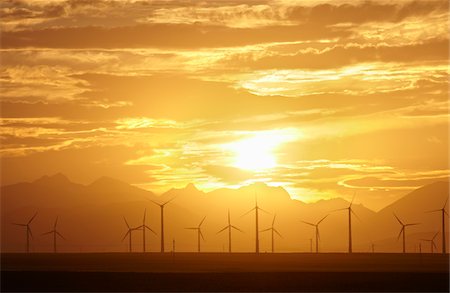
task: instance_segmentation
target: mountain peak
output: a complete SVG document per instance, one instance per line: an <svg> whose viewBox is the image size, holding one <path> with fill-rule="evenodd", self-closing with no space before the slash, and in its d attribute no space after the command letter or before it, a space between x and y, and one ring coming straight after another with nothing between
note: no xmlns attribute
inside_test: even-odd
<svg viewBox="0 0 450 293"><path fill-rule="evenodd" d="M45 175L38 179L33 182L33 183L41 185L64 185L73 183L63 174L61 173L57 173L51 176Z"/></svg>
<svg viewBox="0 0 450 293"><path fill-rule="evenodd" d="M106 176L102 176L94 181L90 184L88 185L91 187L98 187L102 188L106 187L109 188L113 188L119 186L123 187L124 186L129 186L129 184L114 178Z"/></svg>
<svg viewBox="0 0 450 293"><path fill-rule="evenodd" d="M188 183L184 188L184 190L189 191L199 191L197 187L192 183Z"/></svg>

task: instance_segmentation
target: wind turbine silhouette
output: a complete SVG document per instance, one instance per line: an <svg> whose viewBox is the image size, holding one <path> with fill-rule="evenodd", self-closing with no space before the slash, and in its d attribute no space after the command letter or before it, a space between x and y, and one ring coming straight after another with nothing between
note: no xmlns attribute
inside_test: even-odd
<svg viewBox="0 0 450 293"><path fill-rule="evenodd" d="M125 217L124 216L124 220L128 229L127 233L124 236L122 240L123 241L128 235L129 239L129 252L132 252L132 232L135 231L142 229L140 228L141 226L133 228L129 226L129 225Z"/></svg>
<svg viewBox="0 0 450 293"><path fill-rule="evenodd" d="M173 198L167 201L162 204L160 204L155 201L151 200L151 202L152 202L160 207L161 211L161 253L164 253L164 206L176 198L174 196Z"/></svg>
<svg viewBox="0 0 450 293"><path fill-rule="evenodd" d="M409 226L417 225L420 223L413 223L405 224L399 219L395 213L393 214L402 227L399 233L397 239L398 237L398 240L403 233L403 253L406 253L406 235L405 237L406 227Z"/></svg>
<svg viewBox="0 0 450 293"><path fill-rule="evenodd" d="M152 232L152 233L156 235L156 232L150 228L150 227L146 225L146 208L144 211L143 222L143 224L141 226L137 227L138 229L142 228L143 234L143 251L145 254L146 250L146 230L148 230Z"/></svg>
<svg viewBox="0 0 450 293"><path fill-rule="evenodd" d="M324 219L328 217L328 215L327 215L324 217L315 224L309 222L303 221L302 222L308 225L315 227L315 231L316 245L316 253L320 252L319 251L319 244L320 236L319 229L319 225Z"/></svg>
<svg viewBox="0 0 450 293"><path fill-rule="evenodd" d="M446 233L445 226L445 214L449 215L445 209L446 206L448 201L448 198L447 198L442 208L440 209L429 211L426 213L438 212L438 211L442 212L442 254L445 254L446 252L446 246L445 231Z"/></svg>
<svg viewBox="0 0 450 293"><path fill-rule="evenodd" d="M230 212L228 208L228 225L224 227L224 228L217 232L217 234L218 234L228 229L228 249L230 254L232 251L231 247L232 247L231 243L232 237L231 238L232 234L231 232L233 228L234 229L237 230L243 233L244 232L240 229L231 224L230 216Z"/></svg>
<svg viewBox="0 0 450 293"><path fill-rule="evenodd" d="M37 215L37 211L30 219L26 224L16 223L11 223L14 225L25 227L26 227L26 252L29 253L29 245L30 241L29 237L31 236L33 239L33 236L31 230L30 225L36 216Z"/></svg>
<svg viewBox="0 0 450 293"><path fill-rule="evenodd" d="M439 233L440 232L436 232L434 236L430 239L420 239L423 241L430 242L431 249L431 253L433 253L434 252L433 247L436 248L437 248L435 243L434 241L436 237Z"/></svg>
<svg viewBox="0 0 450 293"><path fill-rule="evenodd" d="M43 235L53 234L53 248L55 254L57 251L57 236L61 237L62 239L66 240L56 229L58 221L58 217L57 217L54 224L53 229L53 230L47 232L42 234Z"/></svg>
<svg viewBox="0 0 450 293"><path fill-rule="evenodd" d="M272 253L274 253L275 246L274 243L274 233L275 233L282 238L283 238L281 234L274 228L275 218L276 220L276 214L275 214L273 219L271 227L263 230L259 232L271 231L271 239L272 249Z"/></svg>
<svg viewBox="0 0 450 293"><path fill-rule="evenodd" d="M259 253L259 210L260 210L269 214L268 212L258 206L256 194L255 195L255 207L250 210L241 216L242 217L248 214L254 210L255 210L255 223L256 221L255 229L256 237L255 250L258 255Z"/></svg>
<svg viewBox="0 0 450 293"><path fill-rule="evenodd" d="M348 210L348 220L349 234L348 232L349 239L349 243L348 252L351 253L352 253L352 225L351 216L352 214L356 216L359 220L359 218L354 211L353 212L352 206L355 196L356 195L354 195L350 204L347 208L345 208L334 210L335 211Z"/></svg>
<svg viewBox="0 0 450 293"><path fill-rule="evenodd" d="M200 254L201 250L200 241L200 237L204 240L205 240L201 231L201 226L203 223L206 217L207 216L205 216L197 227L192 227L186 228L184 229L195 230L197 231L198 245L198 251Z"/></svg>

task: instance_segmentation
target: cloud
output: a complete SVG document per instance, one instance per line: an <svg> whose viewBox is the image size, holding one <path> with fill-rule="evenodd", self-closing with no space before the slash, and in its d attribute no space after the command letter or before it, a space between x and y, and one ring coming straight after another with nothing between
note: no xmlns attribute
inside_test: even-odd
<svg viewBox="0 0 450 293"><path fill-rule="evenodd" d="M206 174L215 177L224 182L228 184L236 184L241 183L245 181L254 177L254 173L233 167L216 165L207 165L203 167Z"/></svg>
<svg viewBox="0 0 450 293"><path fill-rule="evenodd" d="M361 63L384 62L408 63L413 62L440 61L444 64L448 58L449 44L448 39L432 39L422 43L418 43L397 45L361 45L357 44L337 45L320 50L315 50L312 48L302 50L293 54L284 54L268 50L265 54L252 52L240 54L233 54L219 62L231 67L236 68L243 67L252 70L285 69L334 69Z"/></svg>
<svg viewBox="0 0 450 293"><path fill-rule="evenodd" d="M305 40L315 40L342 37L351 34L338 28L317 27L312 25L286 26L270 26L262 28L231 28L220 26L210 25L160 24L146 24L133 26L108 28L100 27L78 27L56 28L3 32L1 36L2 46L6 48L36 47L53 48L143 48L149 47L168 48L185 48L183 49L243 46L264 43Z"/></svg>

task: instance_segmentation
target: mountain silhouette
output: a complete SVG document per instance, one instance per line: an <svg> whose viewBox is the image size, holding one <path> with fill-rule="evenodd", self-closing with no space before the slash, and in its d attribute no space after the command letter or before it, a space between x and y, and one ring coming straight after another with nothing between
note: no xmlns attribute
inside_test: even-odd
<svg viewBox="0 0 450 293"><path fill-rule="evenodd" d="M45 176L29 183L20 183L1 187L1 219L2 237L1 242L3 251L23 251L23 232L10 222L22 222L37 211L40 213L33 224L33 231L37 235L52 225L56 216L60 216L60 228L69 241L60 245L68 251L126 251L126 243L120 242L127 228L122 218L125 217L132 227L141 224L144 209L147 209L147 224L158 233L158 236L148 236L149 251L159 251L159 225L160 209L150 201L163 202L175 198L165 208L166 242L170 251L171 239L177 238L177 251L194 251L196 243L195 235L183 228L196 225L206 215L205 223L202 227L207 241L202 246L207 251L218 251L226 245L227 239L225 234L216 235L217 231L227 223L227 213L229 208L233 223L246 233L236 233L233 246L238 251L254 251L254 212L244 215L254 207L257 199L259 207L266 211L260 211L260 228L266 228L270 226L273 216L277 215L277 228L284 236L277 244L278 249L284 251L309 251L309 238L313 238L314 230L300 221L316 222L327 214L327 218L321 225L321 251L347 251L348 220L346 210L332 211L348 207L350 203L341 198L306 203L293 199L284 188L271 186L264 183L257 183L235 189L225 188L204 192L191 183L182 188L173 188L159 196L111 177L102 177L87 185L78 184L71 181L61 173L51 176ZM354 247L355 251L369 251L369 243L376 243L385 251L398 251L399 247L396 238L400 227L393 216L393 211L406 221L422 222L419 226L409 231L411 241L440 230L438 214L428 214L424 211L441 208L448 194L448 182L436 182L413 191L376 213L362 205L354 204L353 208L358 217L352 220ZM47 238L36 237L33 241L34 251L44 251L51 248L51 244ZM261 251L270 250L269 234L260 234ZM134 240L135 250L140 250L140 238Z"/></svg>

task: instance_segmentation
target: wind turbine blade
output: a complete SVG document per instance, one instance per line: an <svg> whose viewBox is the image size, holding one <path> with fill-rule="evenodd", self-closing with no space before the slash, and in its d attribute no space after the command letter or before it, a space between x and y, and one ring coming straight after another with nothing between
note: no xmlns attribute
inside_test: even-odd
<svg viewBox="0 0 450 293"><path fill-rule="evenodd" d="M304 223L308 225L313 226L315 227L316 225L305 221L301 221Z"/></svg>
<svg viewBox="0 0 450 293"><path fill-rule="evenodd" d="M282 238L284 237L275 229L273 229L276 234Z"/></svg>
<svg viewBox="0 0 450 293"><path fill-rule="evenodd" d="M328 217L328 215L324 216L320 221L318 221L316 225L319 225L324 219Z"/></svg>
<svg viewBox="0 0 450 293"><path fill-rule="evenodd" d="M231 227L243 233L244 233L244 231L232 225L231 226Z"/></svg>
<svg viewBox="0 0 450 293"><path fill-rule="evenodd" d="M418 225L421 223L413 223L409 224L405 224L405 226L411 226Z"/></svg>
<svg viewBox="0 0 450 293"><path fill-rule="evenodd" d="M131 230L129 229L122 239L122 241L124 241L128 235L129 235Z"/></svg>
<svg viewBox="0 0 450 293"><path fill-rule="evenodd" d="M445 202L443 206L443 208L444 210L446 206L448 202L448 200L449 198L447 197Z"/></svg>
<svg viewBox="0 0 450 293"><path fill-rule="evenodd" d="M266 229L258 231L260 232L264 232L272 230L272 228L268 228Z"/></svg>
<svg viewBox="0 0 450 293"><path fill-rule="evenodd" d="M167 201L162 204L162 206L163 206L174 200L177 196L174 197Z"/></svg>
<svg viewBox="0 0 450 293"><path fill-rule="evenodd" d="M38 213L36 212L33 216L28 222L27 224L29 225L34 219Z"/></svg>
<svg viewBox="0 0 450 293"><path fill-rule="evenodd" d="M230 227L228 226L225 227L216 233L217 234L218 234L224 231Z"/></svg>
<svg viewBox="0 0 450 293"><path fill-rule="evenodd" d="M125 222L128 229L131 229L125 217L123 217Z"/></svg>
<svg viewBox="0 0 450 293"><path fill-rule="evenodd" d="M200 228L199 231L201 238L205 241L203 234Z"/></svg>
<svg viewBox="0 0 450 293"><path fill-rule="evenodd" d="M157 235L157 233L149 227L146 225L145 225L143 229L146 229L150 231L156 235Z"/></svg>
<svg viewBox="0 0 450 293"><path fill-rule="evenodd" d="M146 216L146 207L144 210L143 223L145 226Z"/></svg>
<svg viewBox="0 0 450 293"><path fill-rule="evenodd" d="M402 228L399 233L397 239L397 241L400 237L403 232L404 234L404 226L402 226Z"/></svg>
<svg viewBox="0 0 450 293"><path fill-rule="evenodd" d="M431 242L433 246L433 247L437 249L437 247L435 243L433 242L435 241L431 241Z"/></svg>
<svg viewBox="0 0 450 293"><path fill-rule="evenodd" d="M57 215L54 225L54 230L56 230L57 225L58 221L58 217Z"/></svg>
<svg viewBox="0 0 450 293"><path fill-rule="evenodd" d="M26 224L12 223L10 224L14 225L27 227L26 226L28 225Z"/></svg>
<svg viewBox="0 0 450 293"><path fill-rule="evenodd" d="M401 225L404 226L403 222L399 219L395 213L393 213L394 216Z"/></svg>
<svg viewBox="0 0 450 293"><path fill-rule="evenodd" d="M188 227L184 229L193 230L197 230L200 228L194 227Z"/></svg>
<svg viewBox="0 0 450 293"><path fill-rule="evenodd" d="M200 223L198 227L200 228L206 218L206 216L205 216Z"/></svg>
<svg viewBox="0 0 450 293"><path fill-rule="evenodd" d="M343 208L339 209L331 210L330 213L332 212L343 211L341 210L346 210L349 208Z"/></svg>
<svg viewBox="0 0 450 293"><path fill-rule="evenodd" d="M266 213L267 214L271 214L271 213L259 207L258 208L258 209Z"/></svg>
<svg viewBox="0 0 450 293"><path fill-rule="evenodd" d="M30 229L27 225L27 232L28 230L27 234L28 232L32 238L34 238L32 233L31 228Z"/></svg>
<svg viewBox="0 0 450 293"><path fill-rule="evenodd" d="M360 221L362 222L362 221L359 217L353 210L354 209L350 209L352 214Z"/></svg>
<svg viewBox="0 0 450 293"><path fill-rule="evenodd" d="M253 208L247 212L242 215L241 217L243 217L250 213L257 208L255 207Z"/></svg>
<svg viewBox="0 0 450 293"><path fill-rule="evenodd" d="M230 212L228 208L228 224L231 225L231 223L230 220L231 222L230 217Z"/></svg>
<svg viewBox="0 0 450 293"><path fill-rule="evenodd" d="M444 210L444 213L448 215L450 214L446 213L448 212Z"/></svg>
<svg viewBox="0 0 450 293"><path fill-rule="evenodd" d="M159 202L157 202L153 200L149 200L148 198L148 200L157 205L160 207L164 206L163 205L158 203Z"/></svg>
<svg viewBox="0 0 450 293"><path fill-rule="evenodd" d="M276 215L275 213L272 223L272 227L273 227L275 222L276 216Z"/></svg>
<svg viewBox="0 0 450 293"><path fill-rule="evenodd" d="M356 191L355 191L351 201L349 207L351 207L354 201L356 195Z"/></svg>
<svg viewBox="0 0 450 293"><path fill-rule="evenodd" d="M443 209L438 209L434 210L427 211L424 213L429 213L441 211Z"/></svg>
<svg viewBox="0 0 450 293"><path fill-rule="evenodd" d="M47 235L52 233L55 231L47 231L49 232L42 233L41 236Z"/></svg>
<svg viewBox="0 0 450 293"><path fill-rule="evenodd" d="M57 231L56 230L57 235L61 237L62 239L66 240L66 238Z"/></svg>
<svg viewBox="0 0 450 293"><path fill-rule="evenodd" d="M316 229L318 239L320 240L320 229L319 231L318 227L316 227L317 231Z"/></svg>

